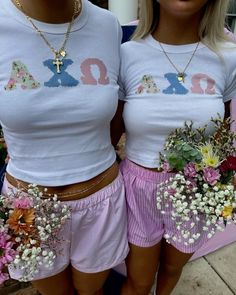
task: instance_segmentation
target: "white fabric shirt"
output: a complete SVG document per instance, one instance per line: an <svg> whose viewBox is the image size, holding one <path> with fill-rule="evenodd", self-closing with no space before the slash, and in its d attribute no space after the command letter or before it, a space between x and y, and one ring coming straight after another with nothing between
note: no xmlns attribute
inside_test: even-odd
<svg viewBox="0 0 236 295"><path fill-rule="evenodd" d="M159 152L163 151L164 142L171 131L176 128L183 127L184 121L193 121L194 126L198 127L205 124L218 113L224 116L224 102L228 101L236 97L236 46L232 43L225 44L225 50L223 50L221 59L204 45L200 43L190 63L185 72L186 75L184 83L177 80L177 71L165 55L159 43L150 35L144 39L139 41L131 41L122 45L121 55L122 61L120 79L121 90L120 91L120 99L125 100L124 111L123 115L126 129L126 154L127 158L136 163L145 167L154 168L159 166ZM177 46L162 44L168 56L180 72L184 70L193 53L196 48L197 44L193 44Z"/></svg>
<svg viewBox="0 0 236 295"><path fill-rule="evenodd" d="M29 182L47 186L59 186L87 180L97 175L112 165L116 158L115 153L110 141L110 122L116 111L118 100L118 93L117 78L119 73L120 57L121 29L119 23L111 13L92 4L87 0L82 0L82 12L75 20L66 47L67 55L64 59L60 74L56 74L56 67L53 63L53 54L22 13L12 4L11 0L0 0L0 37L1 41L0 54L0 122L2 126L10 157L7 171L16 178ZM60 48L64 39L68 24L47 24L34 20L35 24L42 30L46 37L55 49Z"/></svg>

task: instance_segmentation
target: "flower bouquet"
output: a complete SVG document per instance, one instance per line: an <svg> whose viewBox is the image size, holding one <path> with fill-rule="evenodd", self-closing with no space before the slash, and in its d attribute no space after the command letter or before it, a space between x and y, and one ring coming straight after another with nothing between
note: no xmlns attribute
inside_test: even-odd
<svg viewBox="0 0 236 295"><path fill-rule="evenodd" d="M177 234L171 237L167 235L165 238L168 240L183 240L185 245L191 244L201 236L204 231L209 239L215 234L216 230L224 230L225 225L231 223L236 223L236 192L233 185L234 175L236 168L236 161L234 144L236 136L230 129L231 122L230 118L224 120L219 117L212 118L210 123L201 128L193 128L193 122L185 123L183 128L177 129L168 136L164 148L164 153L160 154L161 167L167 172L174 172L168 181L160 184L157 194L157 207L161 210L162 214L166 213L167 207L171 206L171 218L176 221ZM209 135L209 128L213 128L214 132Z"/></svg>
<svg viewBox="0 0 236 295"><path fill-rule="evenodd" d="M58 234L63 224L70 216L70 208L58 201L56 194L50 198L45 198L36 185L29 185L27 193L19 189L15 191L11 190L7 196L0 195L0 284L9 278L6 267L19 269L22 274L21 281L31 281L38 272L41 265L48 267L52 266L57 253L57 245L59 241Z"/></svg>

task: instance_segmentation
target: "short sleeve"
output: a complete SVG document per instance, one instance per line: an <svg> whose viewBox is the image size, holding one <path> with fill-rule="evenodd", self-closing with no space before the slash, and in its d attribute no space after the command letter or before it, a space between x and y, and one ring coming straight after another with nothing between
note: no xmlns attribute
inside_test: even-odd
<svg viewBox="0 0 236 295"><path fill-rule="evenodd" d="M231 50L230 48L229 51L233 51L227 56L226 65L226 72L227 70L226 79L225 89L223 93L223 101L226 102L236 98L236 46Z"/></svg>
<svg viewBox="0 0 236 295"><path fill-rule="evenodd" d="M227 81L228 83L223 95L223 101L225 102L229 101L233 99L236 99L236 69L235 69L228 78Z"/></svg>

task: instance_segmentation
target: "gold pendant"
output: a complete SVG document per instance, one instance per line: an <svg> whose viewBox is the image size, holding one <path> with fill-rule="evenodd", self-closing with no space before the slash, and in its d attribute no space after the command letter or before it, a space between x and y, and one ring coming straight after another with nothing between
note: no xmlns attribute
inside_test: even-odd
<svg viewBox="0 0 236 295"><path fill-rule="evenodd" d="M61 50L60 53L60 55L64 58L67 54L65 50Z"/></svg>
<svg viewBox="0 0 236 295"><path fill-rule="evenodd" d="M63 65L62 59L61 61L59 58L55 58L55 60L53 60L53 65L56 66L57 74L60 74L61 72L61 68Z"/></svg>
<svg viewBox="0 0 236 295"><path fill-rule="evenodd" d="M184 82L185 74L183 73L178 73L177 77L179 82Z"/></svg>

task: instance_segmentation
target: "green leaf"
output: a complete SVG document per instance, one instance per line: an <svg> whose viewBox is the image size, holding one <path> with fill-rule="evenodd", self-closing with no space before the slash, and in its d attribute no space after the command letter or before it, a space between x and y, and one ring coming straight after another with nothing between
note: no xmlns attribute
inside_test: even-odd
<svg viewBox="0 0 236 295"><path fill-rule="evenodd" d="M177 171L183 170L184 167L186 163L186 161L181 157L177 154L175 153L171 153L171 154L167 156L168 161L172 169L174 169L179 170Z"/></svg>
<svg viewBox="0 0 236 295"><path fill-rule="evenodd" d="M233 171L227 171L223 172L221 176L220 181L222 184L228 184L233 178Z"/></svg>
<svg viewBox="0 0 236 295"><path fill-rule="evenodd" d="M192 151L193 149L190 145L186 144L184 145L183 146L183 151L188 152Z"/></svg>
<svg viewBox="0 0 236 295"><path fill-rule="evenodd" d="M4 212L0 211L0 219L6 220L7 218Z"/></svg>

